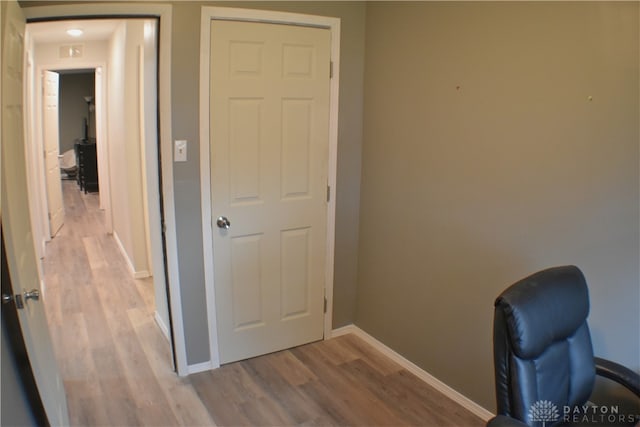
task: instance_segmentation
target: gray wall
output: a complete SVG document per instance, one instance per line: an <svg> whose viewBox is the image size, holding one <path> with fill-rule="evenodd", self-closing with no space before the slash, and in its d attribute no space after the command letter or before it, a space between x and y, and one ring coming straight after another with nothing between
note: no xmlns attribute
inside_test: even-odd
<svg viewBox="0 0 640 427"><path fill-rule="evenodd" d="M74 139L83 137L82 119L87 117L87 104L82 97L87 96L95 96L95 80L94 71L82 73L69 73L61 72L59 80L59 135L60 155L69 149L73 149ZM90 126L89 135L95 138L95 114L92 110L90 120Z"/></svg>
<svg viewBox="0 0 640 427"><path fill-rule="evenodd" d="M372 2L367 4L364 118L357 309L356 324L455 389L489 409L494 409L492 350L493 299L506 286L529 273L553 265L576 264L584 271L590 287L591 305L590 323L596 354L621 362L636 370L640 367L639 184L639 3L406 3Z"/></svg>
<svg viewBox="0 0 640 427"><path fill-rule="evenodd" d="M354 322L355 316L360 173L362 130L362 96L364 57L365 2L266 2L216 3L174 2L173 7L172 65L172 126L174 139L187 139L189 143L187 163L174 163L174 180L179 264L187 355L189 364L204 362L209 359L202 245L202 231L200 213L199 124L198 116L199 100L199 63L200 11L202 5L217 5L283 11L337 17L341 18L341 52L337 194L335 278L334 285L334 326L338 327Z"/></svg>

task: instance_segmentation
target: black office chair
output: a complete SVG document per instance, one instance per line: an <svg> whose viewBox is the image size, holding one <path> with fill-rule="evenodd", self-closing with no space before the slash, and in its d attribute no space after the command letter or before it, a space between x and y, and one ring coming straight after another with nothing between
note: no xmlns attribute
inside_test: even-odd
<svg viewBox="0 0 640 427"><path fill-rule="evenodd" d="M589 399L593 390L596 374L610 379L624 386L640 398L640 375L614 362L594 357L589 329L586 321L589 311L589 299L586 281L581 271L576 266L563 266L543 270L523 279L506 289L495 301L494 326L494 356L497 409L498 416L489 421L488 426L549 426L562 425L564 421L564 408L581 408ZM631 413L626 420L633 424L635 416Z"/></svg>

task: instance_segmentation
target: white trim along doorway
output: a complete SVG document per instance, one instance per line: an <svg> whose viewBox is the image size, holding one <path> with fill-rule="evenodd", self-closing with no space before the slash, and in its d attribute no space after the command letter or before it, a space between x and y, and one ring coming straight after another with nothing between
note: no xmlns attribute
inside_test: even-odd
<svg viewBox="0 0 640 427"><path fill-rule="evenodd" d="M210 94L210 52L211 44L210 33L212 20L228 20L304 26L328 29L330 33L331 64L333 73L330 82L329 128L328 178L327 228L325 278L325 288L326 310L324 314L324 339L330 338L332 329L333 283L335 233L335 224L338 122L340 19L338 18L279 12L244 9L212 7L202 7L201 16L200 67L200 94ZM200 151L201 197L205 283L211 362L199 365L193 372L220 367L220 362L216 315L213 257L213 241L211 232L213 225L211 204L210 161L210 100L208 96L200 96Z"/></svg>
<svg viewBox="0 0 640 427"><path fill-rule="evenodd" d="M166 264L172 343L175 365L178 375L188 375L189 371L187 359L182 310L179 275L173 180L173 168L171 116L171 43L172 5L144 4L102 3L104 4L80 4L34 7L22 9L28 20L39 20L69 18L87 19L92 18L125 18L156 17L159 21L158 83L159 101L159 134L161 159L162 187L164 222L166 248ZM153 159L158 159L157 146L149 144L145 155L148 160L148 185L159 185L159 172ZM155 209L159 215L160 203L157 199L150 201L150 212Z"/></svg>

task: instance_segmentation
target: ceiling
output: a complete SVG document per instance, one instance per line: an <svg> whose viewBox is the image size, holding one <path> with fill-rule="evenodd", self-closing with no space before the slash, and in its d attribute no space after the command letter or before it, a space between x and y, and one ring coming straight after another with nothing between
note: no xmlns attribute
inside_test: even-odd
<svg viewBox="0 0 640 427"><path fill-rule="evenodd" d="M105 41L110 39L118 24L122 20L106 19L94 19L90 20L66 20L29 23L27 27L35 43L74 43L88 41ZM73 37L67 34L65 31L72 28L79 28L83 30L84 34L78 37Z"/></svg>

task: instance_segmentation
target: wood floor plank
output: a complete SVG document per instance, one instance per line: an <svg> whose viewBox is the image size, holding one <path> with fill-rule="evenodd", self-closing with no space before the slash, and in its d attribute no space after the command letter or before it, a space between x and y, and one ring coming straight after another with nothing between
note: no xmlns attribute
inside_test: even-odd
<svg viewBox="0 0 640 427"><path fill-rule="evenodd" d="M144 308L148 310L149 313L153 313L155 306L155 298L153 284L153 277L146 277L148 278L134 279L134 284L139 295Z"/></svg>
<svg viewBox="0 0 640 427"><path fill-rule="evenodd" d="M334 405L343 416L365 425L384 425L393 424L400 425L402 424L383 408L372 394L367 390L353 383L338 370L331 359L326 357L327 353L321 342L316 344L293 349L294 354L313 370L320 379L318 384L312 383L304 387L307 392L313 388L317 388L324 402L323 406Z"/></svg>
<svg viewBox="0 0 640 427"><path fill-rule="evenodd" d="M92 272L96 270L107 266L103 251L98 238L91 236L81 237L87 256L88 261Z"/></svg>
<svg viewBox="0 0 640 427"><path fill-rule="evenodd" d="M140 426L144 425L138 415L138 409L131 398L111 397L107 394L104 398L104 404L109 421L108 425L117 426Z"/></svg>
<svg viewBox="0 0 640 427"><path fill-rule="evenodd" d="M72 313L68 318L68 323L65 319L64 334L55 334L63 339L54 343L54 350L62 356L63 363L61 365L62 373L64 379L78 380L86 377L90 372L92 368L92 363L90 349L88 342L88 334L83 313Z"/></svg>
<svg viewBox="0 0 640 427"><path fill-rule="evenodd" d="M342 365L340 368L348 377L362 386L365 387L387 405L393 408L403 420L402 425L421 425L427 420L433 420L437 414L424 411L420 402L412 398L412 393L398 386L394 381L393 376L384 376L374 369L364 360L359 359Z"/></svg>
<svg viewBox="0 0 640 427"><path fill-rule="evenodd" d="M111 422L107 413L105 405L94 397L83 396L82 394L74 392L74 388L72 382L65 382L65 387L67 391L67 397L69 409L71 425L88 426L109 426Z"/></svg>
<svg viewBox="0 0 640 427"><path fill-rule="evenodd" d="M340 365L344 363L359 359L363 356L362 352L352 348L348 345L344 345L348 342L348 337L342 336L323 342L322 345L317 347L328 359L336 365Z"/></svg>
<svg viewBox="0 0 640 427"><path fill-rule="evenodd" d="M60 308L61 306L59 284L59 276L53 273L49 275L45 286L43 286L42 299L49 325L52 331L62 325L63 316Z"/></svg>
<svg viewBox="0 0 640 427"><path fill-rule="evenodd" d="M298 359L290 352L285 351L275 353L269 358L267 360L271 367L291 386L299 386L307 383L311 381L317 380L317 376L310 370Z"/></svg>
<svg viewBox="0 0 640 427"><path fill-rule="evenodd" d="M290 360L295 358L290 352L286 351L272 354L268 357L250 359L242 362L243 366L258 385L271 400L278 403L278 409L282 412L286 414L288 419L285 425L297 425L309 421L321 408L312 400L310 399L300 390L299 385L306 384L312 381L317 381L317 377L311 373L307 368L303 369L312 375L307 377L308 380L300 383L296 385L291 383L287 378L280 373L282 369L279 370L275 368L283 358ZM303 366L299 361L293 364Z"/></svg>
<svg viewBox="0 0 640 427"><path fill-rule="evenodd" d="M239 406L240 408L247 418L252 426L290 426L295 424L292 418L290 418L288 413L276 402L269 398L262 398L250 402L246 402Z"/></svg>
<svg viewBox="0 0 640 427"><path fill-rule="evenodd" d="M365 360L375 369L385 376L402 370L402 367L392 360L388 358L381 353L374 349L371 345L364 341L359 339L354 339L349 335L336 338L339 340L341 339L343 344L351 350L358 354L361 359Z"/></svg>
<svg viewBox="0 0 640 427"><path fill-rule="evenodd" d="M189 382L182 382L174 378L170 380L163 382L162 388L173 413L177 421L176 425L187 426L214 426L215 424L210 415L207 409Z"/></svg>
<svg viewBox="0 0 640 427"><path fill-rule="evenodd" d="M260 396L254 394L250 396L244 395L241 393L233 393L237 390L234 386L235 380L232 370L227 366L212 371L199 373L191 376L191 382L199 397L207 409L210 415L217 425L222 426L247 426L252 425L239 406L247 400L256 400ZM238 364L233 366L237 369L241 369Z"/></svg>
<svg viewBox="0 0 640 427"><path fill-rule="evenodd" d="M78 286L75 291L81 303L82 310L86 324L87 331L91 331L88 334L88 341L91 348L100 348L113 347L114 342L112 334L96 288L91 286Z"/></svg>

